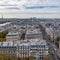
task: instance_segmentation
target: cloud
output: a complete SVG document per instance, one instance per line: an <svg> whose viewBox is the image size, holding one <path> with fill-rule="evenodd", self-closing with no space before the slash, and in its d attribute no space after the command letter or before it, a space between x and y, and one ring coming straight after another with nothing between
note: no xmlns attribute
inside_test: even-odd
<svg viewBox="0 0 60 60"><path fill-rule="evenodd" d="M28 0L27 4L25 4L25 8L28 9L35 9L48 8L60 8L60 0L53 0L53 3L52 0Z"/></svg>
<svg viewBox="0 0 60 60"><path fill-rule="evenodd" d="M4 7L5 5L5 9L8 5L9 7L14 6L15 7L16 5L17 8L20 7L20 9L25 9L23 8L28 9L36 9L49 8L60 8L60 0L53 0L53 3L52 0L0 0L0 6ZM13 9L13 8L12 7L12 9Z"/></svg>
<svg viewBox="0 0 60 60"><path fill-rule="evenodd" d="M18 6L15 4L0 4L0 6L3 6L1 7L6 6Z"/></svg>
<svg viewBox="0 0 60 60"><path fill-rule="evenodd" d="M11 10L11 9L14 10L19 10L21 8L17 7L9 7L4 9Z"/></svg>
<svg viewBox="0 0 60 60"><path fill-rule="evenodd" d="M29 9L38 9L49 8L60 8L60 6L27 6L24 8Z"/></svg>
<svg viewBox="0 0 60 60"><path fill-rule="evenodd" d="M24 14L22 13L27 14L33 14L44 13L44 14L48 13L51 14L49 13L55 14L60 12L60 0L52 0L54 1L50 0L0 0L0 13L4 12L2 13L6 13L10 14L8 13L14 14L12 13L16 14L20 14L18 13Z"/></svg>
<svg viewBox="0 0 60 60"><path fill-rule="evenodd" d="M13 1L15 0L0 0L0 10L19 10L20 8L17 4L17 0Z"/></svg>

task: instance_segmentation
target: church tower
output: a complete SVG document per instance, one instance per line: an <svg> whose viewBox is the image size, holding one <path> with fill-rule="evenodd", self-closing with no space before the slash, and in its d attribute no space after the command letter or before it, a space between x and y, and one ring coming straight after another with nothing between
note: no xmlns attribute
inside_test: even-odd
<svg viewBox="0 0 60 60"><path fill-rule="evenodd" d="M2 21L3 19L3 14L2 16Z"/></svg>

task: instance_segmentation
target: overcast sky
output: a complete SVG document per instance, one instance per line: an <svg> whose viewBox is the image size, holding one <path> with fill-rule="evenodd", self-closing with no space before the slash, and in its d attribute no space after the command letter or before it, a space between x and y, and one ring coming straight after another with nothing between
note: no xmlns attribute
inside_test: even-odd
<svg viewBox="0 0 60 60"><path fill-rule="evenodd" d="M30 17L35 17L48 18L60 18L60 0L0 0L0 17L1 17L3 13L4 17L9 18L24 18L27 17L25 18Z"/></svg>

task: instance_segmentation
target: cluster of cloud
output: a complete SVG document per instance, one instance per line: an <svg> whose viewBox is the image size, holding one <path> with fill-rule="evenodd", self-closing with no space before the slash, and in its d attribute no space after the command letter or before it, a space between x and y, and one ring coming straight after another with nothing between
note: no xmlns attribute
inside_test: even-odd
<svg viewBox="0 0 60 60"><path fill-rule="evenodd" d="M17 5L20 0L0 0L0 8L1 10L12 9L19 9L21 8Z"/></svg>
<svg viewBox="0 0 60 60"><path fill-rule="evenodd" d="M0 13L7 13L5 12L10 13L14 13L12 12L17 13L28 13L26 14L31 13L35 13L33 14L38 13L44 12L43 13L49 12L50 13L55 13L60 12L60 0L0 0ZM37 11L37 12L36 13L36 11Z"/></svg>
<svg viewBox="0 0 60 60"><path fill-rule="evenodd" d="M13 9L19 10L20 9L25 9L23 8L28 9L33 9L37 8L35 9L42 8L60 8L60 0L52 0L54 1L50 0L0 0L0 10L1 10L5 9L3 10L7 9L11 10L10 9L14 10Z"/></svg>
<svg viewBox="0 0 60 60"><path fill-rule="evenodd" d="M28 9L37 9L40 8L38 9L45 8L60 8L60 0L52 0L54 1L50 0L28 0L28 4L27 2L26 7Z"/></svg>

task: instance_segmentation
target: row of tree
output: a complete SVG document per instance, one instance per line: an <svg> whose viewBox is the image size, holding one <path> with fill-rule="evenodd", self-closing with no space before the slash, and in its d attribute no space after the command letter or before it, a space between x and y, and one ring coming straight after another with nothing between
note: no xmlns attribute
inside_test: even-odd
<svg viewBox="0 0 60 60"><path fill-rule="evenodd" d="M0 38L5 38L8 32L9 31L3 31L5 32L0 32Z"/></svg>
<svg viewBox="0 0 60 60"><path fill-rule="evenodd" d="M59 45L60 37L59 35L56 39L55 43L58 48L59 48Z"/></svg>
<svg viewBox="0 0 60 60"><path fill-rule="evenodd" d="M31 56L28 58L18 58L14 56L10 56L6 54L0 54L0 60L33 60L33 57Z"/></svg>
<svg viewBox="0 0 60 60"><path fill-rule="evenodd" d="M8 31L3 31L5 32L0 32L0 42L2 42L6 40L6 38L5 40L7 33L8 35Z"/></svg>
<svg viewBox="0 0 60 60"><path fill-rule="evenodd" d="M16 60L16 57L15 56L11 56L11 58L9 55L5 54L0 54L0 60Z"/></svg>

